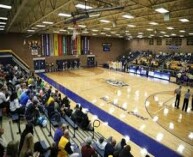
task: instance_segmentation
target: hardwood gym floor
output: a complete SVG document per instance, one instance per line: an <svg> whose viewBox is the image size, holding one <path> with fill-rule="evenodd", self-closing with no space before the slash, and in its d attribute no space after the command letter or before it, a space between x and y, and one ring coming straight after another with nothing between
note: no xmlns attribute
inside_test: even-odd
<svg viewBox="0 0 193 157"><path fill-rule="evenodd" d="M177 85L166 81L148 78L132 74L119 72L101 68L84 68L75 70L60 72L47 73L46 76L80 96L106 112L110 114L136 129L151 138L157 141L184 156L189 157L193 156L193 112L190 110L191 106L191 100L189 104L188 114L173 107L175 99L174 90L178 87ZM110 127L110 119L105 119L107 120L102 122L100 127L96 129L99 132L106 137L113 136L119 141L124 135L122 135L114 129ZM144 156L141 154L147 150L142 149L130 140L129 143L132 147L132 153L136 156ZM121 81L129 86L118 86L115 81ZM96 115L89 115L92 121L96 118ZM182 88L183 94L187 90L187 86ZM116 85L115 86L106 82L108 80ZM182 107L183 97L181 99L180 107ZM148 150L148 146L142 147ZM127 137L129 140L129 131ZM100 115L97 116L100 120ZM192 88L190 92L193 92Z"/></svg>

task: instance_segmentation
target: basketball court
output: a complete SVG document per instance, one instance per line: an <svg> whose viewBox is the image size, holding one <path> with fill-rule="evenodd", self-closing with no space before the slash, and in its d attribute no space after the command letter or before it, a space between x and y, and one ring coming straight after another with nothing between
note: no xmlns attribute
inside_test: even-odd
<svg viewBox="0 0 193 157"><path fill-rule="evenodd" d="M73 106L77 103L85 102L83 101L77 102L78 99L73 99L74 96L67 91L71 91L76 95L89 102L89 105L82 104L80 105L87 108L93 114L89 114L91 121L97 119L102 120L100 127L95 129L107 138L111 136L118 140L125 136L126 139L131 141L127 142L132 146L132 153L136 156L142 156L147 151L155 155L153 150L158 148L156 146L158 143L160 150L154 150L159 153L164 152L168 148L174 151L174 155L178 153L184 156L190 157L193 156L193 113L191 110L191 100L189 103L189 108L187 113L173 107L174 106L175 96L173 91L178 87L178 85L165 81L156 79L143 77L129 73L125 73L101 68L84 68L75 70L59 72L48 73L41 77L48 81L52 80L52 85L70 97L72 101ZM188 87L182 87L182 96L183 96ZM120 124L114 124L114 118L120 120ZM180 108L182 108L183 98L181 96ZM125 124L131 129L126 130ZM102 114L97 115L99 109ZM104 117L103 114L104 114L109 116ZM65 86L65 89L60 88Z"/></svg>

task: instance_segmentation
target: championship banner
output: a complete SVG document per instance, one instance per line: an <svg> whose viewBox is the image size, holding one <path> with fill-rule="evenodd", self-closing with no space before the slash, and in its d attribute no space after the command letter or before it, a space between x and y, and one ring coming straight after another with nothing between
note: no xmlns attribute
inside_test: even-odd
<svg viewBox="0 0 193 157"><path fill-rule="evenodd" d="M81 40L81 44L82 48L81 46L82 50L82 54L88 54L89 46L89 41L88 37L82 37Z"/></svg>
<svg viewBox="0 0 193 157"><path fill-rule="evenodd" d="M66 48L67 52L66 50L67 56L69 53L69 39L67 35L66 37Z"/></svg>
<svg viewBox="0 0 193 157"><path fill-rule="evenodd" d="M54 34L54 56L58 56L58 35L56 34Z"/></svg>
<svg viewBox="0 0 193 157"><path fill-rule="evenodd" d="M62 53L62 36L60 35L58 35L58 55L60 56L64 55Z"/></svg>
<svg viewBox="0 0 193 157"><path fill-rule="evenodd" d="M87 40L87 55L89 52L90 48L89 44L90 42L88 37Z"/></svg>
<svg viewBox="0 0 193 157"><path fill-rule="evenodd" d="M77 55L81 55L81 38L79 34L77 37Z"/></svg>
<svg viewBox="0 0 193 157"><path fill-rule="evenodd" d="M74 54L73 49L73 41L71 36L70 39L70 43L71 47L70 45L71 51L70 50L71 53L69 54L73 55Z"/></svg>
<svg viewBox="0 0 193 157"><path fill-rule="evenodd" d="M46 44L45 50L45 54L46 56L50 56L50 52L49 49L50 51L49 46L49 35L47 33L45 36L45 42L46 40L45 46Z"/></svg>
<svg viewBox="0 0 193 157"><path fill-rule="evenodd" d="M87 37L85 37L84 40L84 54L87 54L88 45L87 41Z"/></svg>
<svg viewBox="0 0 193 157"><path fill-rule="evenodd" d="M44 35L42 35L42 54L41 52L42 56L45 56L45 46L44 48L45 44Z"/></svg>
<svg viewBox="0 0 193 157"><path fill-rule="evenodd" d="M48 35L50 36L50 56L54 56L54 40L53 42L54 38L54 35L52 34Z"/></svg>
<svg viewBox="0 0 193 157"><path fill-rule="evenodd" d="M73 40L72 41L72 54L75 55L77 54L77 37Z"/></svg>
<svg viewBox="0 0 193 157"><path fill-rule="evenodd" d="M66 42L66 38L67 37L63 36L62 37L63 41L62 39L63 45L62 43L63 50L63 54L66 55L67 53Z"/></svg>
<svg viewBox="0 0 193 157"><path fill-rule="evenodd" d="M84 54L84 37L82 37L81 40L81 54Z"/></svg>
<svg viewBox="0 0 193 157"><path fill-rule="evenodd" d="M72 39L71 41L71 36L67 36L67 46L68 50L67 48L67 54L71 55L72 54L72 50L71 52L72 48L72 42L71 44Z"/></svg>
<svg viewBox="0 0 193 157"><path fill-rule="evenodd" d="M69 47L68 42L68 36L65 37L66 41L65 39L66 47L66 53L68 56L68 51Z"/></svg>

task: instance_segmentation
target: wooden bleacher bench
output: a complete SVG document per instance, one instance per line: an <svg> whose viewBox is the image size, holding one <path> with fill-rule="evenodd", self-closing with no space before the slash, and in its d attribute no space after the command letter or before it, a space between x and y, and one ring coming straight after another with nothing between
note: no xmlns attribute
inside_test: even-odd
<svg viewBox="0 0 193 157"><path fill-rule="evenodd" d="M66 121L67 122L75 129L77 130L78 129L78 125L72 121L72 119L66 115L63 116L63 117Z"/></svg>
<svg viewBox="0 0 193 157"><path fill-rule="evenodd" d="M41 139L40 143L43 149L46 150L48 149L48 147L43 139L42 141ZM49 157L50 155L50 151L49 150L47 151L43 154L44 156L45 157Z"/></svg>
<svg viewBox="0 0 193 157"><path fill-rule="evenodd" d="M59 122L52 120L51 119L51 123L54 127L58 127L59 126Z"/></svg>

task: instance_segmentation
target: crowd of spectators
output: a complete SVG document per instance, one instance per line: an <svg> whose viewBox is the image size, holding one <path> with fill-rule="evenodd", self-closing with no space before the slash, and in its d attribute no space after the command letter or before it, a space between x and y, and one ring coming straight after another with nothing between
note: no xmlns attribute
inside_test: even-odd
<svg viewBox="0 0 193 157"><path fill-rule="evenodd" d="M121 55L117 61L112 61L108 62L108 68L120 71L128 72L129 67L133 66L137 66L139 69L142 68L148 70L155 71L159 71L163 72L168 73L173 77L176 77L176 83L179 84L184 84L192 86L193 84L193 55L190 53L173 53L175 52L167 53L163 52L155 53L151 51L133 51L135 52L130 52L127 54Z"/></svg>
<svg viewBox="0 0 193 157"><path fill-rule="evenodd" d="M43 157L45 153L49 151L50 157L68 157L66 156L74 157L79 156L81 152L82 157L97 157L97 149L103 152L105 157L112 155L115 157L132 157L131 151L131 147L126 143L125 139L121 139L119 143L112 137L106 140L102 137L96 141L91 138L86 138L85 143L83 143L80 149L72 141L69 133L69 129L68 125L61 121L62 116L67 116L71 118L78 126L85 130L93 130L91 123L88 116L88 110L82 108L81 104L77 103L73 110L71 107L71 102L67 96L63 97L58 90L54 90L52 86L48 86L41 78L35 76L33 73L29 74L17 67L18 66L6 65L7 66L0 65L0 118L1 124L4 116L12 117L14 115L18 115L19 121L22 116L26 122L26 128L22 131L20 141L8 141L3 137L4 129L0 127L0 157L31 157L29 156ZM37 124L44 128L47 124L47 118L51 120L53 119L58 122L59 122L54 134L54 141L52 145L46 149L42 146L41 141L34 142L34 128Z"/></svg>

